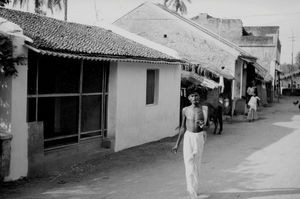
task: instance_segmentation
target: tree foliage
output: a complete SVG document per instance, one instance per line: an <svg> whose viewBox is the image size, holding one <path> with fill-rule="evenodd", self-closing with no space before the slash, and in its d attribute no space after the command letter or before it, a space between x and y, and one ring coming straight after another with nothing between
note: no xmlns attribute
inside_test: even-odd
<svg viewBox="0 0 300 199"><path fill-rule="evenodd" d="M51 10L52 14L53 13L53 9L56 7L58 7L60 11L61 9L62 11L62 0L48 0L47 4L47 8Z"/></svg>
<svg viewBox="0 0 300 199"><path fill-rule="evenodd" d="M53 13L54 9L54 8L58 8L60 11L62 8L62 1L64 0L34 0L35 13L42 14L42 15L46 15L46 11L44 9L43 11L43 7L46 3L48 9ZM28 4L30 0L13 0L13 5L15 8L18 4L21 7L23 7Z"/></svg>
<svg viewBox="0 0 300 199"><path fill-rule="evenodd" d="M182 14L187 14L187 8L185 2L186 1L189 3L191 3L191 0L168 0L164 0L164 6L168 7L172 7L171 6L175 9L176 12L180 12Z"/></svg>
<svg viewBox="0 0 300 199"><path fill-rule="evenodd" d="M0 71L2 74L3 72L5 76L10 76L17 75L17 71L15 67L15 64L17 64L23 61L25 59L22 57L14 58L12 53L13 47L12 48L12 43L9 39L9 38L1 34L0 35Z"/></svg>
<svg viewBox="0 0 300 199"><path fill-rule="evenodd" d="M9 3L11 1L9 0L0 0L0 6L2 7Z"/></svg>

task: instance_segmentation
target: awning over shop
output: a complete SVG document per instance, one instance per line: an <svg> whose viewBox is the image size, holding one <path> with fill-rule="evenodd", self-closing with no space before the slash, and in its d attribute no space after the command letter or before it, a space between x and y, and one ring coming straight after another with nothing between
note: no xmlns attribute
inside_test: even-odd
<svg viewBox="0 0 300 199"><path fill-rule="evenodd" d="M259 64L256 62L252 64L254 65L254 66L262 76L264 76L269 72Z"/></svg>
<svg viewBox="0 0 300 199"><path fill-rule="evenodd" d="M272 77L265 68L258 63L257 63L255 59L253 59L245 57L240 57L240 58L248 63L252 64L255 68L256 73L263 78L263 80L267 82L268 81L272 81L273 78Z"/></svg>
<svg viewBox="0 0 300 199"><path fill-rule="evenodd" d="M284 74L284 72L283 71L279 69L275 69L275 71L277 71L279 73Z"/></svg>
<svg viewBox="0 0 300 199"><path fill-rule="evenodd" d="M264 77L264 81L267 82L274 80L273 79L273 77L269 74L268 74Z"/></svg>
<svg viewBox="0 0 300 199"><path fill-rule="evenodd" d="M211 89L218 88L220 85L216 82L212 80L208 79L203 76L201 76L195 73L196 72L191 72L182 70L181 73L181 78L190 82L191 82L196 85L200 85L204 87L210 88Z"/></svg>
<svg viewBox="0 0 300 199"><path fill-rule="evenodd" d="M228 71L226 69L222 70L223 69L217 70L216 71L215 67L210 67L210 65L209 64L205 64L201 63L202 64L192 63L188 63L188 61L187 60L186 64L182 64L182 70L189 71L187 72L195 71L195 73L201 76L203 76L208 77L204 74L209 74L214 76L217 77L221 77L221 76L229 80L231 80L235 79L233 75Z"/></svg>
<svg viewBox="0 0 300 199"><path fill-rule="evenodd" d="M225 68L220 67L216 67L216 66L210 63L208 63L200 62L187 60L185 61L193 65L199 66L203 69L209 71L219 77L222 76L225 78L229 80L233 80L234 78L234 74L233 76L232 71L229 71L228 68L224 67Z"/></svg>
<svg viewBox="0 0 300 199"><path fill-rule="evenodd" d="M213 72L219 76L223 76L225 78L229 80L233 80L234 79L234 75L230 73L231 72L225 69L218 69L215 67L209 67L208 65L207 69Z"/></svg>

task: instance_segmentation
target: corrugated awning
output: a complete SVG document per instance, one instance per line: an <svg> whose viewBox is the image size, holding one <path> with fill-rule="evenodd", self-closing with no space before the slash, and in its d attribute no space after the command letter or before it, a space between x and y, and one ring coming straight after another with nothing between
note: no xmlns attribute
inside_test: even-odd
<svg viewBox="0 0 300 199"><path fill-rule="evenodd" d="M193 84L198 85L212 89L217 88L220 86L218 83L212 80L205 78L207 77L201 76L199 75L194 72L191 72L182 70L181 73L181 78L193 83Z"/></svg>
<svg viewBox="0 0 300 199"><path fill-rule="evenodd" d="M231 80L236 79L233 77L235 76L231 74L229 70L228 72L226 69L221 70L223 69L218 69L215 67L211 67L209 66L206 68L219 76L223 76L225 78L229 80Z"/></svg>
<svg viewBox="0 0 300 199"><path fill-rule="evenodd" d="M231 71L230 71L226 69L221 69L221 66L220 68L210 63L205 62L193 61L187 60L187 62L195 65L198 65L204 69L209 71L214 74L218 76L222 76L227 79L229 80L233 80L235 78Z"/></svg>
<svg viewBox="0 0 300 199"><path fill-rule="evenodd" d="M257 61L249 58L241 57L240 58L248 63L252 64L258 71L263 77L267 71L266 69L256 62Z"/></svg>
<svg viewBox="0 0 300 199"><path fill-rule="evenodd" d="M201 63L202 64L197 63L193 63L186 61L186 63L184 64L182 64L182 70L191 71L198 71L195 73L200 74L204 71L208 72L214 76L218 77L222 76L227 79L230 80L236 79L234 77L229 71L223 70L221 72L213 69L216 67L212 68L207 65L209 64L205 64Z"/></svg>
<svg viewBox="0 0 300 199"><path fill-rule="evenodd" d="M257 73L261 76L262 76L265 82L268 82L273 80L273 78L268 72L268 71L256 62L253 64L256 69L257 69Z"/></svg>
<svg viewBox="0 0 300 199"><path fill-rule="evenodd" d="M266 75L268 71L259 64L256 62L254 63L253 64L253 65L262 76L265 76Z"/></svg>

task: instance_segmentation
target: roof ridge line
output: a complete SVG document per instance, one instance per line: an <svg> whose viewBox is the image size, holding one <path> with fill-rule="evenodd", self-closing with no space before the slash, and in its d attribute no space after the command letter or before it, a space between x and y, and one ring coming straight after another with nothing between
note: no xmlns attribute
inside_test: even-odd
<svg viewBox="0 0 300 199"><path fill-rule="evenodd" d="M113 24L117 22L117 21L126 16L135 11L135 10L148 3L147 1L143 3L133 9L125 14L121 16L115 20L110 24Z"/></svg>

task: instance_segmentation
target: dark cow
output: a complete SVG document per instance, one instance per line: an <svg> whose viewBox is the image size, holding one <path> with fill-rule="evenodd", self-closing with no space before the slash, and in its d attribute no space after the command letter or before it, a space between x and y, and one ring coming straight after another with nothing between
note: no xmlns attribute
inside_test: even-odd
<svg viewBox="0 0 300 199"><path fill-rule="evenodd" d="M210 121L212 121L214 124L214 129L213 133L216 134L221 134L223 129L223 120L222 116L223 112L223 105L220 103L219 103L215 106L214 106L210 103L209 102L205 102L204 104L203 102L203 106L207 106L208 108L208 120L207 124L208 128L210 125ZM218 125L220 125L219 131L217 132Z"/></svg>
<svg viewBox="0 0 300 199"><path fill-rule="evenodd" d="M300 105L299 100L295 101L294 100L293 104L296 105L299 103L298 108L300 112Z"/></svg>

